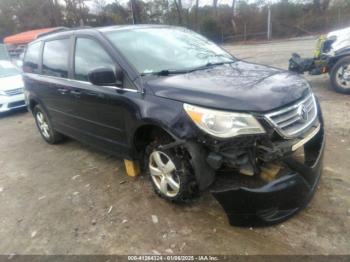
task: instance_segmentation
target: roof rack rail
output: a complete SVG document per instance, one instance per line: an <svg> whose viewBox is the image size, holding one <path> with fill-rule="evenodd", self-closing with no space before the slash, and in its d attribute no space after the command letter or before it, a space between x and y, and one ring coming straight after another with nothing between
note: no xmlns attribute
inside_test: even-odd
<svg viewBox="0 0 350 262"><path fill-rule="evenodd" d="M75 27L71 28L67 27L58 27L55 29L51 31L44 33L41 34L36 37L38 38L42 37L55 33L65 31L72 31L81 29L85 29L92 28L91 26L78 26L80 27Z"/></svg>
<svg viewBox="0 0 350 262"><path fill-rule="evenodd" d="M49 35L55 33L68 30L70 29L67 27L58 27L48 32L42 33L38 35L37 34L37 38L38 38Z"/></svg>
<svg viewBox="0 0 350 262"><path fill-rule="evenodd" d="M74 30L85 29L94 28L91 26L79 26L77 27L69 28L69 30Z"/></svg>

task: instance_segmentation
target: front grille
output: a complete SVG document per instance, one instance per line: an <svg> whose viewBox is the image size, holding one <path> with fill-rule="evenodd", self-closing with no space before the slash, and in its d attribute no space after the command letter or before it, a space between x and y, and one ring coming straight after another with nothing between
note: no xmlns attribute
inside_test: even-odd
<svg viewBox="0 0 350 262"><path fill-rule="evenodd" d="M16 88L18 89L14 89L3 91L5 92L7 96L12 96L17 95L25 93L24 92L23 88Z"/></svg>
<svg viewBox="0 0 350 262"><path fill-rule="evenodd" d="M317 116L317 107L315 98L313 94L310 94L305 98L288 107L266 114L265 117L268 121L280 135L286 138L293 138L297 136L307 129L314 121Z"/></svg>
<svg viewBox="0 0 350 262"><path fill-rule="evenodd" d="M16 101L18 102L13 102L8 104L8 108L13 108L23 106L25 105L25 101Z"/></svg>

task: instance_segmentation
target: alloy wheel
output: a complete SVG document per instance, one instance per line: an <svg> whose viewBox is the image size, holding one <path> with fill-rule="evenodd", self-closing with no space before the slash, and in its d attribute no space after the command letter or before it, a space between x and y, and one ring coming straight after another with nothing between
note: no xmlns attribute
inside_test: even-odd
<svg viewBox="0 0 350 262"><path fill-rule="evenodd" d="M41 111L37 112L36 117L39 129L40 129L40 131L45 138L48 139L50 138L50 128L45 117Z"/></svg>
<svg viewBox="0 0 350 262"><path fill-rule="evenodd" d="M350 65L348 64L341 66L338 70L336 74L336 80L339 86L340 86L344 88L350 88Z"/></svg>
<svg viewBox="0 0 350 262"><path fill-rule="evenodd" d="M168 155L163 152L159 151L155 151L150 154L149 161L149 168L151 177L155 185L159 191L163 194L168 197L175 197L179 193L180 185L180 179L176 172L176 166Z"/></svg>

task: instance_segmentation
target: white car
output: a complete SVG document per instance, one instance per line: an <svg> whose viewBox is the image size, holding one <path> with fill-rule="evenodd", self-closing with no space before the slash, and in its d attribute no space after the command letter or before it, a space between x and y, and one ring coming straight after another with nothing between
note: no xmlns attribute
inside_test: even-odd
<svg viewBox="0 0 350 262"><path fill-rule="evenodd" d="M13 109L21 108L26 106L25 102L24 91L24 85L21 74L20 70L16 67L9 61L4 60L0 60L0 113L12 110Z"/></svg>
<svg viewBox="0 0 350 262"><path fill-rule="evenodd" d="M312 75L318 75L328 73L330 77L330 81L332 88L341 93L350 94L350 27L348 27L343 29L331 32L326 35L323 35L318 38L315 52L313 58L301 58L299 54L293 54L291 59L289 61L289 70L299 73L309 72Z"/></svg>

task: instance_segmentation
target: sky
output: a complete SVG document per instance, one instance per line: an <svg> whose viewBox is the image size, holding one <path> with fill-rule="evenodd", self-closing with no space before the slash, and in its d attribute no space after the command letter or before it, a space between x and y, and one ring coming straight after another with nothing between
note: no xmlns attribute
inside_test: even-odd
<svg viewBox="0 0 350 262"><path fill-rule="evenodd" d="M199 0L200 6L208 5L212 5L213 0ZM182 0L182 3L184 7L188 7L188 6L195 2L195 0ZM87 6L92 10L96 8L93 0L89 1L86 1ZM227 4L231 5L232 1L233 0L218 0L218 4ZM129 1L127 0L119 0L118 2L122 4L125 4ZM115 0L105 0L106 4L115 2ZM151 0L143 0L146 1L146 2ZM255 1L253 0L248 0L251 1Z"/></svg>
<svg viewBox="0 0 350 262"><path fill-rule="evenodd" d="M85 2L86 4L89 8L91 12L96 12L97 8L96 5L93 0L90 0ZM183 6L187 8L191 6L191 5L195 3L195 0L182 0L182 2ZM214 0L199 0L199 5L202 6L208 5L212 5L213 1ZM218 4L221 5L227 4L230 5L232 4L232 0L218 0ZM130 0L119 0L117 1L123 5L124 5ZM115 2L117 0L103 0L107 3L106 4ZM281 0L265 0L268 2L273 3L278 2ZM244 0L249 3L253 3L257 1L258 0ZM152 0L142 0L146 2ZM303 0L306 2L312 0ZM235 1L239 1L241 0L237 0Z"/></svg>

